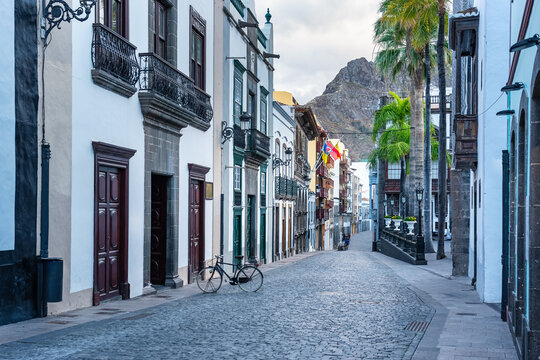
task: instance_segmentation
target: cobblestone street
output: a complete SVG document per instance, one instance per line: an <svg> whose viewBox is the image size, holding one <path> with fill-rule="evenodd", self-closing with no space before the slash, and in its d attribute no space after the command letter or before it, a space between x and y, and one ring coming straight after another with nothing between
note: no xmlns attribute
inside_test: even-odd
<svg viewBox="0 0 540 360"><path fill-rule="evenodd" d="M108 320L96 321L2 345L0 349L0 357L12 359L90 358L95 359L120 358L245 359L298 358L334 359L398 359L411 358L422 334L404 329L410 322L429 320L433 310L421 301L404 280L353 241L350 250L343 252L332 251L319 253L296 262L270 270L265 266L265 281L261 290L253 294L244 293L239 288L224 284L218 293L213 295L199 294L129 314L124 313ZM122 309L123 302L112 302L102 307ZM360 244L367 249L369 243Z"/></svg>

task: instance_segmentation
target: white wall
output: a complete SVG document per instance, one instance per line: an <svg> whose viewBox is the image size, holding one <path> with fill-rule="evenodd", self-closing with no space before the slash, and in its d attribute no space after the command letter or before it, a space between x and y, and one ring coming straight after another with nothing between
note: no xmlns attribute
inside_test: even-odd
<svg viewBox="0 0 540 360"><path fill-rule="evenodd" d="M211 126L206 132L190 127L184 128L180 139L179 148L180 163L179 168L179 207L178 250L179 254L178 264L179 268L188 266L189 242L189 230L187 222L189 215L189 177L188 164L192 163L210 168L213 166L213 121ZM213 39L214 33L213 22L213 2L209 0L191 2L194 8L206 21L206 93L213 95L213 68L211 60L213 56ZM189 2L178 2L178 68L185 74L189 74L189 42L190 6ZM213 220L212 207L212 201L220 201L219 194L214 194L214 200L205 200L205 259L209 261L212 257ZM213 172L211 169L206 176L206 182L213 182Z"/></svg>
<svg viewBox="0 0 540 360"><path fill-rule="evenodd" d="M73 62L72 97L73 101L72 114L73 135L72 148L72 200L71 293L93 287L94 219L94 154L91 141L99 141L137 150L135 154L130 160L129 187L129 219L128 280L131 285L131 297L141 295L143 286L144 192L144 141L143 120L137 95L128 99L94 84L89 73L92 68L90 46L92 39L92 21L73 23L73 43L72 54ZM129 33L131 42L136 45L139 51L146 51L148 38L148 6L131 6L130 11L131 25Z"/></svg>
<svg viewBox="0 0 540 360"><path fill-rule="evenodd" d="M3 49L3 54L0 58L0 100L0 139L0 181L0 223L0 251L10 250L14 250L14 240L15 186L16 171L15 152L15 86L14 31L14 0L9 0L0 2L0 18L5 19L5 21L0 22L0 49Z"/></svg>
<svg viewBox="0 0 540 360"><path fill-rule="evenodd" d="M500 302L501 292L501 278L502 230L501 226L502 212L501 194L502 190L502 150L506 148L506 118L495 116L496 111L506 108L505 96L501 96L500 88L506 83L508 71L508 32L509 20L508 15L509 3L500 1L496 2L481 0L477 5L480 13L479 30L479 65L479 78L478 99L479 103L478 134L478 167L477 171L478 211L477 239L478 243L477 266L478 270L477 279L477 289L482 300L486 302Z"/></svg>

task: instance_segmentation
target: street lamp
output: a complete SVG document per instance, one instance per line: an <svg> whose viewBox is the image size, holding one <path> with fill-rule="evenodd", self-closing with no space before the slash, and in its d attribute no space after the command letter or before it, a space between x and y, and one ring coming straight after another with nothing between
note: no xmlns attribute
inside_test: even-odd
<svg viewBox="0 0 540 360"><path fill-rule="evenodd" d="M418 227L418 235L421 236L422 234L422 207L421 205L423 198L424 189L420 187L416 189L416 198L419 204L419 208Z"/></svg>
<svg viewBox="0 0 540 360"><path fill-rule="evenodd" d="M285 153L285 161L279 158L274 154L273 156L272 165L274 171L276 167L281 166L287 166L291 163L293 151L291 147L290 147L285 150L284 155Z"/></svg>
<svg viewBox="0 0 540 360"><path fill-rule="evenodd" d="M385 198L383 201L384 210L384 214L386 217L387 213L387 199ZM386 194L385 196L386 198Z"/></svg>
<svg viewBox="0 0 540 360"><path fill-rule="evenodd" d="M393 195L390 199L391 210L391 214L389 215L393 216L394 202L395 204L395 202Z"/></svg>
<svg viewBox="0 0 540 360"><path fill-rule="evenodd" d="M228 125L226 121L222 121L222 144L234 137L234 128L229 126ZM239 117L241 130L246 134L249 129L252 118L251 115L246 112L243 112Z"/></svg>

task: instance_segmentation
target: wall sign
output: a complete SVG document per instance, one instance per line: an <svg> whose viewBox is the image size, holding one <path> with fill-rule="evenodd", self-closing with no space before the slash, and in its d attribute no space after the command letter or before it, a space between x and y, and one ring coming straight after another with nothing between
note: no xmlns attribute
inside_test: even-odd
<svg viewBox="0 0 540 360"><path fill-rule="evenodd" d="M206 187L205 191L206 195L206 200L212 200L213 198L213 183L210 182L206 182Z"/></svg>

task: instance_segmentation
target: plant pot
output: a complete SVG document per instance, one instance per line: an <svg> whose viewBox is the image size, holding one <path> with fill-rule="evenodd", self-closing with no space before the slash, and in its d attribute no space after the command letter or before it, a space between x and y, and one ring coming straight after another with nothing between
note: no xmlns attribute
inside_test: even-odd
<svg viewBox="0 0 540 360"><path fill-rule="evenodd" d="M416 221L405 221L406 225L407 224L408 230L408 232L409 230L408 235L413 235L414 227L414 223L415 225Z"/></svg>
<svg viewBox="0 0 540 360"><path fill-rule="evenodd" d="M385 226L386 228L390 228L391 220L390 218L385 218Z"/></svg>
<svg viewBox="0 0 540 360"><path fill-rule="evenodd" d="M400 230L400 226L402 221L402 219L393 219L395 226L395 230L398 231Z"/></svg>

